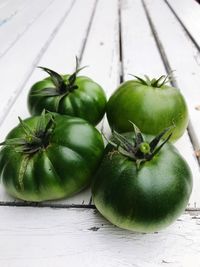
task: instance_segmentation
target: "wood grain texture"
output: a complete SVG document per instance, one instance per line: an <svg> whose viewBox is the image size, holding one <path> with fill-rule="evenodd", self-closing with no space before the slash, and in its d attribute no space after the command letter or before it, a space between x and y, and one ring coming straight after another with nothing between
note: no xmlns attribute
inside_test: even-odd
<svg viewBox="0 0 200 267"><path fill-rule="evenodd" d="M0 59L1 85L4 91L4 100L1 104L0 109L0 124L5 118L5 116L14 102L17 96L21 92L22 88L43 54L54 37L56 33L70 11L73 4L73 0L63 1L65 0L60 0L59 3L56 1L51 5L47 9L43 14L29 29L23 36L16 44L4 57Z"/></svg>
<svg viewBox="0 0 200 267"><path fill-rule="evenodd" d="M188 33L199 48L200 48L200 28L199 24L200 12L199 3L198 5L197 1L177 0L166 0L166 1L182 24L184 26Z"/></svg>
<svg viewBox="0 0 200 267"><path fill-rule="evenodd" d="M119 49L120 51L119 44L119 1L117 0L105 1L107 0L102 0L98 2L97 8L91 30L87 40L82 59L82 65L89 65L89 67L83 70L84 74L89 76L101 85L106 93L108 99L113 91L115 90L118 85L120 81L120 73L121 67ZM107 135L111 132L109 131L107 120L105 115L103 119L97 127L97 128L102 131ZM105 19L102 22L102 17Z"/></svg>
<svg viewBox="0 0 200 267"><path fill-rule="evenodd" d="M121 0L121 19L122 41L122 51L123 59L122 63L123 69L123 75L126 81L133 78L129 75L131 73L135 75L144 76L145 74L151 77L159 77L164 74L166 74L166 70L164 65L163 60L159 52L156 42L152 33L152 30L149 24L141 1ZM195 155L194 150L187 132L183 136L175 145L184 158L185 158L190 166L192 171L194 184L192 194L187 208L195 208L200 207L200 174L199 165ZM138 25L134 27L129 27L129 25ZM167 20L166 25L167 27ZM189 72L189 66L188 69Z"/></svg>
<svg viewBox="0 0 200 267"><path fill-rule="evenodd" d="M70 72L74 69L75 61L75 55L82 57L82 65L91 65L83 71L83 75L88 75L104 87L108 95L110 91L115 89L119 81L119 60L118 35L116 36L118 32L118 1L115 0L110 2L110 5L106 5L105 1L101 1L95 8L95 1L87 0L88 1L75 3L74 7L70 14L39 62L38 65L45 66L55 69L59 72L66 73L66 70ZM23 118L29 116L27 108L25 104L28 90L34 82L46 76L41 70L35 70L28 81L23 90L8 114L7 113L7 118L1 127L0 138L3 138L12 127L18 123L17 114ZM91 196L89 189L73 197L65 200L51 202L53 206L56 202L56 205L77 204L89 204ZM14 200L7 195L4 189L0 186L0 200L6 202L11 202ZM105 23L109 25L109 30L99 36L96 34L99 32L103 32L104 26L101 21L102 13L107 17ZM76 16L77 10L82 10L82 17L78 24L76 21ZM93 18L92 25L89 32L88 31L91 22L90 19L93 14ZM85 47L83 50L84 42L87 37L87 42ZM101 129L101 123L97 128ZM78 34L73 34L74 31Z"/></svg>
<svg viewBox="0 0 200 267"><path fill-rule="evenodd" d="M200 63L199 59L200 55L199 52L185 31L167 5L162 1L158 1L144 0L145 3L155 30L158 36L164 50L170 68L175 71L176 81L178 86L185 97L188 105L190 116L190 126L189 128L191 137L193 141L196 150L200 150L200 141L199 137L200 127L200 123L199 116L200 112L197 107L199 106L200 100L199 88L200 80ZM162 9L162 13L158 12ZM163 16L162 14L166 14Z"/></svg>
<svg viewBox="0 0 200 267"><path fill-rule="evenodd" d="M0 263L1 267L34 267L38 266L45 267L63 267L67 264L71 267L81 266L86 267L103 267L130 266L139 267L143 266L148 267L166 266L185 267L200 267L200 216L185 214L177 221L167 229L154 234L139 234L120 229L112 225L100 216L96 210L82 209L66 209L32 208L28 207L24 208L0 207L1 218L0 223Z"/></svg>
<svg viewBox="0 0 200 267"><path fill-rule="evenodd" d="M108 98L119 83L120 70L119 61L119 31L118 4L118 0L109 0L111 1L102 0L98 1L96 10L90 32L88 36L83 54L82 61L82 65L88 65L88 68L85 68L82 73L89 76L101 85L104 89Z"/></svg>
<svg viewBox="0 0 200 267"><path fill-rule="evenodd" d="M0 6L0 27L2 27L4 26L9 22L23 10L28 3L29 5L28 1L22 0L17 0L15 1L10 0L6 1L1 1Z"/></svg>
<svg viewBox="0 0 200 267"><path fill-rule="evenodd" d="M91 0L85 0L84 2L80 1L76 2L73 8L63 24L60 28L54 39L44 53L41 59L37 64L41 66L46 66L50 68L56 69L56 71L66 73L67 69L70 72L74 70L75 64L75 56L81 54L82 49L85 37L87 39L87 30L89 26L92 14L94 10L95 6L95 1ZM47 76L42 70L35 69L27 82L24 86L18 98L8 114L7 113L7 118L2 125L1 128L0 138L4 138L8 131L8 129L12 129L14 125L18 124L18 120L17 116L24 118L29 116L28 110L26 104L27 95L29 90L33 83ZM77 204L88 204L90 200L90 190L86 189L80 193L68 199L55 201L56 205ZM4 188L0 184L0 202L9 202L18 201L7 195ZM82 11L82 19L77 23L76 15L78 9ZM72 33L77 32L77 35ZM50 202L47 203L50 205Z"/></svg>
<svg viewBox="0 0 200 267"><path fill-rule="evenodd" d="M130 74L141 76L148 75L153 78L154 76L159 77L167 72L166 71L164 66L160 55L153 35L150 27L141 1L121 0L121 24L122 46L122 56L123 76L124 80L129 80L134 78Z"/></svg>
<svg viewBox="0 0 200 267"><path fill-rule="evenodd" d="M90 32L88 36L82 58L82 65L89 65L89 67L83 70L84 74L89 76L101 85L106 93L108 99L111 94L118 85L120 78L120 66L119 43L119 15L118 13L119 9L118 0L112 0L108 2L107 0L102 0L98 2L96 10ZM96 128L108 135L110 131L107 126L108 125L106 115ZM92 203L91 193L90 195L90 202ZM102 21L102 17L105 19Z"/></svg>
<svg viewBox="0 0 200 267"><path fill-rule="evenodd" d="M8 30L4 44L0 43L0 51L12 43L13 45L0 60L0 67L2 83L0 114L1 125L0 134L0 140L3 140L8 131L17 123L17 114L24 118L29 116L26 104L27 92L32 84L47 75L34 67L40 65L55 69L59 72L64 73L73 71L75 63L75 55L79 56L82 65L90 65L82 72L101 84L109 97L119 84L121 74L125 80L130 79L129 72L138 75L146 74L159 76L166 72L166 63L156 41L141 1L137 0L96 0L53 0L45 0L41 2L41 7L37 6L38 0L33 1L17 0L1 0L0 5L0 18L10 16L10 20L0 26L0 35ZM195 211L185 213L172 225L165 230L151 234L138 234L120 229L112 225L101 216L90 202L91 190L87 189L71 198L65 200L45 202L40 207L33 203L24 203L8 196L0 184L0 267L75 267L79 266L88 267L119 267L123 266L134 267L158 267L162 266L183 267L200 267L200 170L188 132L175 144L191 167L194 178L194 187L188 208ZM190 106L191 123L190 130L196 148L198 148L199 136L199 110L192 111L194 105L199 106L199 94L197 86L200 82L199 69L199 54L194 44L166 3L160 0L146 0L145 4L162 45L170 67L176 70L177 82L184 94ZM196 38L195 27L184 18L187 11L177 7L182 3L182 8L190 2L167 0L193 37ZM109 135L110 131L106 119L97 127ZM18 30L11 36L15 22ZM15 15L11 16L15 10L20 10ZM30 13L33 8L34 12Z"/></svg>
<svg viewBox="0 0 200 267"><path fill-rule="evenodd" d="M42 1L36 0L31 2L29 1L25 1L26 4L24 8L19 12L10 20L2 27L0 27L0 39L2 40L0 43L0 58L4 56L15 44L31 26L42 14L48 7L53 1L54 0L46 0Z"/></svg>

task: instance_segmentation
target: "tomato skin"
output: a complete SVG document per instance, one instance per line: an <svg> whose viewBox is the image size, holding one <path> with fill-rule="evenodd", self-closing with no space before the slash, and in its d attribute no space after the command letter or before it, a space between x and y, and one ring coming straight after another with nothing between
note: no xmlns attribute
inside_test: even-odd
<svg viewBox="0 0 200 267"><path fill-rule="evenodd" d="M128 122L131 121L137 125L144 134L156 135L164 129L173 125L175 126L171 140L171 141L175 141L182 136L188 124L189 117L186 103L182 95L178 89L165 85L160 88L145 85L135 80L123 82L113 94L109 100L107 106L107 116L110 127L120 132L127 132L132 130L132 125Z"/></svg>
<svg viewBox="0 0 200 267"><path fill-rule="evenodd" d="M166 144L153 159L142 164L138 170L136 167L136 163L125 156L119 154L110 144L106 148L104 158L95 176L92 187L93 201L100 213L112 223L122 228L139 232L152 232L157 231L166 227L175 221L184 211L189 199L192 189L192 176L189 167L185 161L171 144Z"/></svg>
<svg viewBox="0 0 200 267"><path fill-rule="evenodd" d="M100 122L103 117L105 113L106 103L106 97L104 92L100 85L95 82L91 79L87 77L83 76L76 77L76 84L79 88L69 93L69 95L64 96L57 108L57 101L59 96L43 96L35 93L42 92L43 88L54 87L54 85L50 77L49 77L34 84L30 90L28 97L28 107L31 115L37 115L41 114L42 110L44 109L62 114L79 117L84 119L91 123L91 124L96 125ZM62 77L67 84L67 80L69 77L69 75L62 75Z"/></svg>
<svg viewBox="0 0 200 267"><path fill-rule="evenodd" d="M0 156L0 171L1 179L8 193L14 197L28 201L42 201L67 197L78 192L90 184L93 175L102 157L104 146L102 138L99 132L91 125L83 119L62 115L55 115L55 121L56 125L47 147L33 154L28 156L27 167L26 164L27 154L16 152L14 148L6 145L1 149ZM20 124L8 134L7 139L26 136ZM39 116L35 116L25 120L25 123L35 129Z"/></svg>

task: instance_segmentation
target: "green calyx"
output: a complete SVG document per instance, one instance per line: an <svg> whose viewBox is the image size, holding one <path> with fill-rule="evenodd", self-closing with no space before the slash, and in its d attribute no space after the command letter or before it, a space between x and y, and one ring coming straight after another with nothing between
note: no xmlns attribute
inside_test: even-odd
<svg viewBox="0 0 200 267"><path fill-rule="evenodd" d="M54 87L51 87L45 88L42 90L38 92L34 92L33 95L50 96L58 96L62 97L67 95L77 89L79 87L75 84L77 76L77 75L81 70L85 68L86 67L79 68L79 61L77 57L76 58L76 65L75 72L68 77L67 82L64 79L61 75L54 71L48 68L44 67L38 67L40 68L49 74L52 81L54 85Z"/></svg>
<svg viewBox="0 0 200 267"><path fill-rule="evenodd" d="M144 142L140 144L139 148L142 153L146 154L150 153L150 151L151 149L149 144L145 142Z"/></svg>
<svg viewBox="0 0 200 267"><path fill-rule="evenodd" d="M120 134L115 131L113 131L113 138L112 140L108 140L106 139L119 153L131 159L136 162L137 168L139 168L140 164L144 162L149 161L159 152L164 145L170 138L172 135L172 127L167 128L164 130L157 136L149 142L146 141L143 136L141 132L137 126L134 123L130 122L133 126L133 131L134 135L132 140L129 139L123 135ZM167 135L165 134L169 133L167 137L163 139L164 135ZM160 143L161 139L164 141Z"/></svg>
<svg viewBox="0 0 200 267"><path fill-rule="evenodd" d="M164 75L160 76L157 80L156 78L150 79L149 76L145 75L144 74L144 78L141 78L141 77L130 74L132 76L136 78L141 84L157 88L161 88L164 85L172 81L173 79L173 74L172 72L167 75Z"/></svg>
<svg viewBox="0 0 200 267"><path fill-rule="evenodd" d="M14 147L15 151L31 155L32 154L42 149L45 149L49 144L50 137L54 129L55 125L54 116L50 113L45 113L45 109L41 115L39 119L35 129L30 128L23 120L19 117L20 124L25 134L25 137L21 138L14 138L8 139L1 143L0 144L1 145L10 146Z"/></svg>

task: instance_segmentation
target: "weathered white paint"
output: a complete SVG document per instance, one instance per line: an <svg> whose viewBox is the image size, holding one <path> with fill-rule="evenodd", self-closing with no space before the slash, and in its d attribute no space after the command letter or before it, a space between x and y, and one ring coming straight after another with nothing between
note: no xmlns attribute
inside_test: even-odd
<svg viewBox="0 0 200 267"><path fill-rule="evenodd" d="M4 91L4 100L1 104L0 109L0 121L2 121L5 115L8 111L13 102L17 95L20 91L28 77L53 38L68 13L72 7L73 0L59 0L61 1L56 1L51 5L47 9L29 29L9 52L0 61L1 85ZM6 69L5 66L10 66Z"/></svg>
<svg viewBox="0 0 200 267"><path fill-rule="evenodd" d="M166 0L170 5L180 20L183 24L186 29L187 29L189 33L194 39L199 46L200 46L200 29L199 25L200 11L200 7L197 1L179 0Z"/></svg>
<svg viewBox="0 0 200 267"><path fill-rule="evenodd" d="M123 59L124 73L125 79L132 79L129 73L136 75L142 75L146 74L153 78L154 77L158 77L166 73L163 63L154 39L152 35L150 27L146 17L144 9L141 1L122 1L121 12L122 37ZM194 151L187 133L185 133L183 137L179 140L176 146L180 152L190 165L192 171L194 183L193 190L188 206L191 208L200 207L200 174L199 165L195 156ZM137 25L137 27L129 27L129 25Z"/></svg>
<svg viewBox="0 0 200 267"><path fill-rule="evenodd" d="M149 234L140 234L120 229L112 225L104 219L95 210L87 209L63 209L20 207L0 207L1 218L0 223L0 263L1 267L34 267L38 266L45 267L64 267L67 265L71 267L83 266L84 267L114 267L118 266L151 267L165 266L180 267L200 267L200 217L187 214L182 215L179 220L168 228L157 233Z"/></svg>
<svg viewBox="0 0 200 267"><path fill-rule="evenodd" d="M186 131L185 134L177 141L175 145L176 147L187 162L188 163L192 173L193 177L193 188L188 205L188 208L200 208L200 169L194 150L191 141Z"/></svg>
<svg viewBox="0 0 200 267"><path fill-rule="evenodd" d="M109 1L103 0L97 2L97 8L95 13L94 18L88 38L86 42L86 46L83 55L82 61L82 65L88 65L89 67L84 69L82 73L89 76L100 84L106 92L108 98L112 91L116 88L119 83L120 70L119 59L119 37L118 4L118 0L113 0Z"/></svg>
<svg viewBox="0 0 200 267"><path fill-rule="evenodd" d="M160 40L162 43L169 62L172 69L175 70L175 74L178 85L180 89L186 98L189 109L191 125L190 130L196 149L200 149L200 141L199 137L200 127L200 119L199 121L200 111L195 108L200 105L200 100L199 88L200 80L200 54L195 46L173 14L166 4L162 0L160 1L145 0L146 4ZM198 20L197 23L199 25Z"/></svg>
<svg viewBox="0 0 200 267"><path fill-rule="evenodd" d="M53 0L46 0L42 1L36 0L34 1L26 1L24 2L28 4L10 20L6 23L0 27L0 39L2 40L0 43L0 58L6 54L9 50L21 37L30 27L44 11L52 1Z"/></svg>
<svg viewBox="0 0 200 267"><path fill-rule="evenodd" d="M87 30L89 26L90 20L93 10L95 6L95 2L90 0L80 1L75 3L74 7L59 30L55 37L41 59L37 64L41 66L46 66L54 69L59 72L73 71L75 66L75 55L79 55L81 52L84 40L86 38ZM46 76L46 74L40 70L35 69L33 73L30 77L28 81L25 85L23 90L15 103L8 114L6 119L1 127L0 138L3 140L8 131L8 129L12 129L14 125L18 124L18 115L24 118L29 116L28 110L26 104L27 94L32 84ZM84 191L73 197L64 200L56 201L56 204L88 204L90 200L90 194L88 190L84 190ZM4 189L0 185L0 201L13 201L13 199L6 194ZM77 23L77 10L81 10L82 14L82 20ZM75 32L78 34L73 34Z"/></svg>
<svg viewBox="0 0 200 267"><path fill-rule="evenodd" d="M124 69L123 73L124 77L124 80L129 80L134 78L130 74L141 76L148 75L150 78L159 77L167 72L165 69L153 36L142 5L142 1L121 0L121 17L122 39L122 58L123 62L122 64Z"/></svg>
<svg viewBox="0 0 200 267"><path fill-rule="evenodd" d="M71 209L64 206L75 204L88 204L90 199L90 188L70 199L44 203L44 205L55 206L60 208L7 207L6 205L15 205L15 201L5 193L4 189L0 185L0 267L33 267L37 266L48 267L80 266L87 267L117 266L152 267L162 266L187 267L200 267L200 223L199 210L191 214L187 213L181 216L178 221L165 230L152 234L139 234L119 229L103 219L96 210L81 208ZM7 53L0 62L0 66L3 71L2 82L8 80L1 93L6 108L8 98L13 103L13 97L19 96L13 106L8 105L4 114L0 109L2 118L6 118L0 129L0 137L1 141L6 134L17 122L17 114L23 118L29 115L25 102L28 90L34 82L46 75L39 70L35 70L30 74L36 64L54 68L60 72L71 72L74 67L74 55L82 56L82 65L91 65L82 72L91 77L102 85L109 96L118 85L120 68L119 59L119 42L118 0L97 0L97 7L95 0L75 1L74 5L62 24L58 25L70 5L70 1L55 0L33 23ZM164 73L164 68L142 6L141 1L122 0L121 14L123 62L125 80L130 78L127 73L140 74L159 75ZM199 73L191 54L196 50L165 3L158 0L149 2L148 8L165 49L172 68L180 69L176 76L180 87L185 88L192 83L192 88L196 88L199 78L195 78ZM194 177L194 187L190 202L190 208L200 207L199 196L199 168L187 132L176 145L191 167ZM190 97L184 93L190 104L190 98L198 100L197 89L194 89ZM1 1L0 5L8 8L12 1ZM24 25L28 25L28 16L24 16ZM196 133L198 129L195 123L191 121ZM109 128L104 120L104 131ZM190 76L194 67L196 75ZM96 5L93 20L90 19ZM11 73L14 80L10 80L9 72ZM19 32L23 32L21 27L19 22ZM18 64L14 69L13 61ZM13 20L20 17L20 12ZM16 92L20 87L22 92Z"/></svg>
<svg viewBox="0 0 200 267"><path fill-rule="evenodd" d="M119 44L119 29L118 2L120 1L114 0L110 1L102 0L98 2L97 9L95 13L94 20L92 24L90 33L87 40L85 49L83 55L82 61L82 65L89 65L89 67L83 70L84 74L89 76L101 85L105 91L108 99L114 89L118 86L120 77L120 73ZM107 121L106 117L105 115L103 121L96 127L100 130L106 129ZM102 24L102 17L104 22Z"/></svg>
<svg viewBox="0 0 200 267"><path fill-rule="evenodd" d="M0 9L1 9L6 6L9 2L9 0L2 0L0 3Z"/></svg>
<svg viewBox="0 0 200 267"><path fill-rule="evenodd" d="M19 0L11 1L13 0L9 0L7 1L1 1L0 6L0 27L2 27L6 25L6 23L10 22L10 21L24 9L27 4L29 4L28 1L23 0Z"/></svg>
<svg viewBox="0 0 200 267"><path fill-rule="evenodd" d="M91 65L83 72L85 76L88 75L103 86L109 95L109 89L114 90L118 83L119 79L119 71L118 36L115 35L118 30L118 1L114 0L111 5L105 5L105 2L101 2L97 5L92 24L87 41L86 49L83 52L82 65ZM75 61L75 55L79 55L83 46L83 42L86 37L86 32L94 6L95 1L87 0L87 2L77 2L63 25L46 51L38 64L38 65L45 66L56 69L59 72L65 72L66 69L73 70ZM45 76L45 74L39 70L35 70L15 103L7 115L7 118L1 127L0 138L4 138L8 131L11 128L18 123L17 114L23 118L29 116L27 108L24 104L26 100L28 90L33 83ZM56 201L56 204L64 205L69 204L88 204L91 197L89 191L85 190L84 192L66 200ZM109 25L108 32L107 31L99 37L101 39L96 38L96 33L103 32L103 25L100 19L103 13L107 19L106 23ZM4 188L0 187L0 201L13 201L13 199L6 195ZM77 10L82 10L82 19L79 24L76 21L76 16ZM74 31L78 33L75 36L73 33ZM101 51L98 53L95 51Z"/></svg>

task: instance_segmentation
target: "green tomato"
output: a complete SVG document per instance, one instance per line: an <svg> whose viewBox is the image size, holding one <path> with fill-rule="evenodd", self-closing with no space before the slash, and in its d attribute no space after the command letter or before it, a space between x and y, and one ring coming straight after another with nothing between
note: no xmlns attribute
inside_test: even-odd
<svg viewBox="0 0 200 267"><path fill-rule="evenodd" d="M82 76L77 77L77 74L80 69L71 75L60 75L52 70L45 68L41 68L50 74L50 76L34 84L31 88L28 97L28 107L31 115L39 115L44 108L49 111L56 112L62 114L79 117L84 119L94 125L98 124L104 116L106 104L106 97L104 92L101 86L88 77Z"/></svg>
<svg viewBox="0 0 200 267"><path fill-rule="evenodd" d="M188 124L188 110L184 98L178 89L165 84L166 81L162 82L162 75L160 80L153 79L151 82L148 78L147 82L138 77L138 80L132 80L122 83L110 98L107 105L107 116L110 127L120 132L127 132L131 130L131 124L128 122L131 121L137 125L144 134L156 135L164 129L173 125L176 126L170 141L175 141L182 136Z"/></svg>
<svg viewBox="0 0 200 267"><path fill-rule="evenodd" d="M104 148L103 140L100 134L94 127L84 120L79 118L62 115L53 115L48 113L26 119L23 123L23 121L9 133L0 152L0 173L1 179L8 193L13 196L20 199L30 201L40 201L56 199L70 196L78 192L90 184L93 175L100 162Z"/></svg>
<svg viewBox="0 0 200 267"><path fill-rule="evenodd" d="M166 143L162 148L162 144L158 149L155 146L155 141L147 143L150 147L152 153L142 150L140 145L131 144L133 139L133 134L127 133L120 136L122 142L126 137L126 142L117 146L113 148L113 141L107 145L103 160L96 174L92 187L92 194L94 203L101 214L116 226L126 229L139 232L152 232L157 231L166 227L175 221L184 211L187 205L192 189L192 176L189 167L186 162L171 143Z"/></svg>

